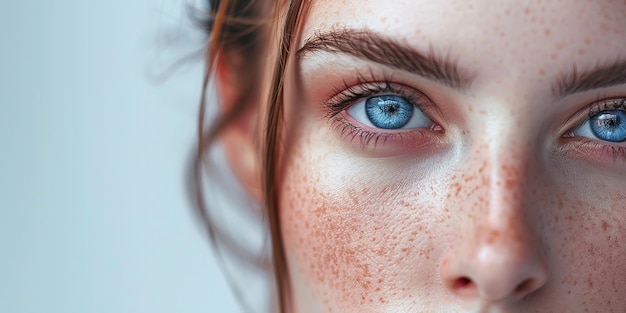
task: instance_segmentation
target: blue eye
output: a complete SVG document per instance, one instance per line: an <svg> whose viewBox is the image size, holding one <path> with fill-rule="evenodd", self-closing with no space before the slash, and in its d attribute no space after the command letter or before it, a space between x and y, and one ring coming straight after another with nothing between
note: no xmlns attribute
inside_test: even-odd
<svg viewBox="0 0 626 313"><path fill-rule="evenodd" d="M611 142L622 142L626 141L626 111L615 109L613 110L605 110L594 115L588 119L579 127L574 131L574 135Z"/></svg>
<svg viewBox="0 0 626 313"><path fill-rule="evenodd" d="M390 130L399 129L428 128L432 126L433 122L427 117L414 105L401 96L393 95L377 95L362 100L348 108L347 113L359 122L371 127Z"/></svg>

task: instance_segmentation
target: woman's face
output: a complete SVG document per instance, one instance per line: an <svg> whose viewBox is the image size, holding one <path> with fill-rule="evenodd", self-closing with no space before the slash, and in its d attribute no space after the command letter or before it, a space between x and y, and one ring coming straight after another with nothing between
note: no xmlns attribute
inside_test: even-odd
<svg viewBox="0 0 626 313"><path fill-rule="evenodd" d="M315 0L305 14L288 68L280 178L280 214L296 312L626 312L626 299L626 207L626 1L513 1Z"/></svg>

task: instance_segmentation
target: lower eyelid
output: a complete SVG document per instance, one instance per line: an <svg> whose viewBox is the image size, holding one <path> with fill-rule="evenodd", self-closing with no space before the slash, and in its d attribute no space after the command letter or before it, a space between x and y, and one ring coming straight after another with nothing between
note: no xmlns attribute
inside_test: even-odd
<svg viewBox="0 0 626 313"><path fill-rule="evenodd" d="M446 146L443 132L429 129L407 129L400 131L389 131L374 129L368 129L365 127L357 126L341 113L333 118L332 122L332 126L339 134L341 139L357 146L363 151L375 152L388 155L401 154L407 153L413 151L420 150L425 152L440 149Z"/></svg>
<svg viewBox="0 0 626 313"><path fill-rule="evenodd" d="M626 169L626 143L617 144L610 144L594 139L582 137L563 137L559 145L557 152L561 154L565 154L570 157L583 160L586 162L600 166L608 166L612 168L617 167Z"/></svg>

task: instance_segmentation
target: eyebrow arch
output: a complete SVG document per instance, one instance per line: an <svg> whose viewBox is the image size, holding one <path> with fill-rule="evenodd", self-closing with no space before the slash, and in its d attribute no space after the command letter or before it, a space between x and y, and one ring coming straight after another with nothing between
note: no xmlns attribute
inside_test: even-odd
<svg viewBox="0 0 626 313"><path fill-rule="evenodd" d="M473 76L464 71L446 55L437 54L431 45L428 53L422 53L409 46L404 45L368 30L361 30L345 29L343 30L318 33L307 39L302 47L296 53L297 58L301 59L308 53L319 51L334 53L343 53L406 71L443 84L458 90L464 90L472 83Z"/></svg>
<svg viewBox="0 0 626 313"><path fill-rule="evenodd" d="M555 97L562 98L571 94L619 85L626 84L626 59L603 65L598 65L594 68L580 71L575 65L569 73L562 75L556 81L552 88Z"/></svg>

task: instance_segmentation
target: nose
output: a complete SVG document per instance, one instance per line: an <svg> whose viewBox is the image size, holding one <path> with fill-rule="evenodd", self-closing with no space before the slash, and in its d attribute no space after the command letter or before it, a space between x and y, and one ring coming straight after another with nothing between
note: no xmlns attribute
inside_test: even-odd
<svg viewBox="0 0 626 313"><path fill-rule="evenodd" d="M465 249L460 249L448 257L442 262L441 271L442 280L448 289L458 296L478 298L491 302L518 301L539 289L547 282L548 276L547 267L537 251L533 249L530 243L520 237L507 234L512 229L504 230L485 230L483 238L473 244L466 245Z"/></svg>
<svg viewBox="0 0 626 313"><path fill-rule="evenodd" d="M456 201L458 209L472 212L473 220L456 239L440 263L440 277L446 287L457 296L481 299L489 303L519 301L540 289L548 280L547 262L537 235L527 220L528 213L533 210L524 192L526 170L520 163L501 166L495 161L493 166L479 173L473 173L479 186L474 186L475 194L469 197L476 201L465 199Z"/></svg>

